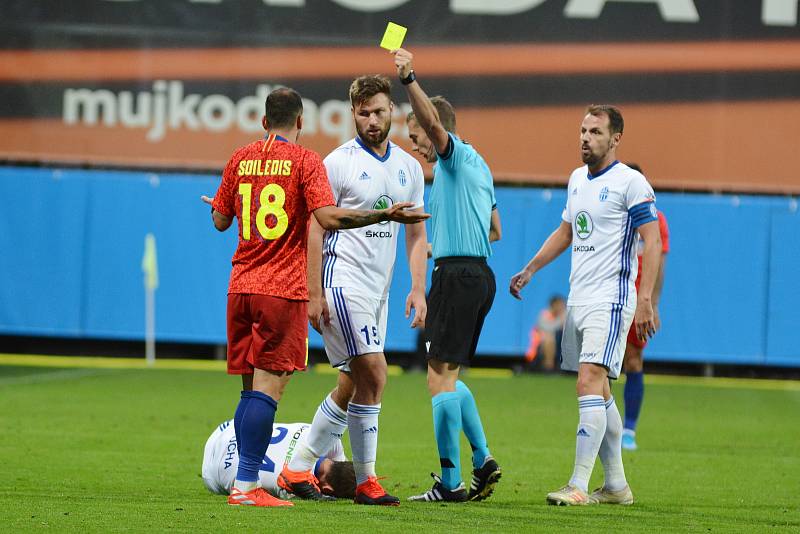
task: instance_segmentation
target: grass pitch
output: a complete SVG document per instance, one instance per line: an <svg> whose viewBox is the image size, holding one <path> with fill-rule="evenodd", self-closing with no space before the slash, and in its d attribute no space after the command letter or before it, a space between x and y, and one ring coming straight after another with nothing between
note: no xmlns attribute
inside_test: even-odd
<svg viewBox="0 0 800 534"><path fill-rule="evenodd" d="M747 532L800 531L800 385L796 382L766 382L649 377L638 435L640 451L624 454L626 471L637 501L632 507L557 508L545 505L545 493L565 484L572 470L577 412L573 378L531 376L504 378L465 377L479 404L491 449L505 473L493 497L482 503L452 504L404 503L398 508L368 508L344 502L321 504L298 502L293 509L253 509L227 506L223 498L207 493L199 476L204 441L218 423L231 417L238 399L239 380L225 375L218 363L179 364L175 370L163 361L154 369L128 368L123 364L97 365L101 360L41 360L0 356L0 526L0 530L111 531L281 531L287 528L324 532L517 532ZM431 487L430 471L439 471L424 374L390 376L382 408L378 470L388 491L403 498ZM294 376L278 409L279 422L311 421L315 408L336 381L331 374L310 372ZM468 446L462 444L464 477L469 477ZM601 465L597 462L591 488L602 483ZM621 403L622 386L614 386Z"/></svg>

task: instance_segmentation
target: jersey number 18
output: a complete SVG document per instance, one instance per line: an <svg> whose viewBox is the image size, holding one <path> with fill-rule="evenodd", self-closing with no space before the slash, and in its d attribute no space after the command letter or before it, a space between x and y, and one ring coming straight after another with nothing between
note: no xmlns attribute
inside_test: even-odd
<svg viewBox="0 0 800 534"><path fill-rule="evenodd" d="M279 184L271 183L263 188L259 196L259 207L256 213L256 226L259 233L265 240L274 240L282 236L288 228L288 215L284 209L285 199L285 191ZM251 205L253 185L248 183L240 183L238 192L242 197L242 213L241 217L242 227L242 239L251 240ZM277 223L271 228L267 225L267 215L272 215Z"/></svg>

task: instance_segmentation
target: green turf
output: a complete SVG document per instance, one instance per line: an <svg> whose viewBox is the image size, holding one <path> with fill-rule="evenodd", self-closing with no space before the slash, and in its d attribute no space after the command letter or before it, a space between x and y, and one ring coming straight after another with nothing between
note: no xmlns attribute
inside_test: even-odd
<svg viewBox="0 0 800 534"><path fill-rule="evenodd" d="M571 473L577 415L573 380L567 377L466 378L479 402L491 449L505 472L494 496L484 503L448 504L403 503L399 508L365 508L346 502L319 504L300 502L292 509L255 509L227 507L223 498L207 493L199 476L204 442L216 425L232 415L238 396L237 380L218 372L174 370L114 370L33 368L0 365L0 418L3 428L0 452L0 530L161 531L283 531L287 526L307 531L450 532L668 532L797 531L800 527L800 391L716 388L693 385L649 385L639 430L640 451L625 455L627 474L637 500L633 507L558 508L545 506L544 494L564 484ZM424 374L391 377L383 401L378 469L388 490L403 498L428 488L437 462ZM309 421L335 377L310 373L293 378L278 411L279 422ZM462 447L464 475L469 467L466 447ZM601 484L598 461L592 485Z"/></svg>

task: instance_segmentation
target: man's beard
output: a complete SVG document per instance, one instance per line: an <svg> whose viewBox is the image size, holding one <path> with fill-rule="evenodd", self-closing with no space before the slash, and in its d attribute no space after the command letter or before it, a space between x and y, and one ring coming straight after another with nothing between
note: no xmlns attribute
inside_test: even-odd
<svg viewBox="0 0 800 534"><path fill-rule="evenodd" d="M589 152L585 154L582 151L581 155L583 163L589 166L595 165L601 161L606 157L611 147L610 143L605 153L599 154L593 153L589 148Z"/></svg>
<svg viewBox="0 0 800 534"><path fill-rule="evenodd" d="M374 147L378 147L385 141L388 136L391 125L391 121L390 120L385 123L384 128L381 128L380 133L375 137L368 135L367 131L359 130L357 125L357 132L360 138L369 146Z"/></svg>
<svg viewBox="0 0 800 534"><path fill-rule="evenodd" d="M591 152L584 154L582 152L582 159L583 163L590 166L595 164L601 160L603 156L598 156Z"/></svg>

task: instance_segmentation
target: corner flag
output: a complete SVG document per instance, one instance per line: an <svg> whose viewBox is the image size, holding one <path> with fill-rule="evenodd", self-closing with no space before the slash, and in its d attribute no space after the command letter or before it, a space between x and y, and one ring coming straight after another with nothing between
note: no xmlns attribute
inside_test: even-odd
<svg viewBox="0 0 800 534"><path fill-rule="evenodd" d="M157 289L159 284L157 259L156 242L155 236L151 233L148 233L145 238L145 247L141 267L145 277L144 280L145 288L152 290Z"/></svg>

